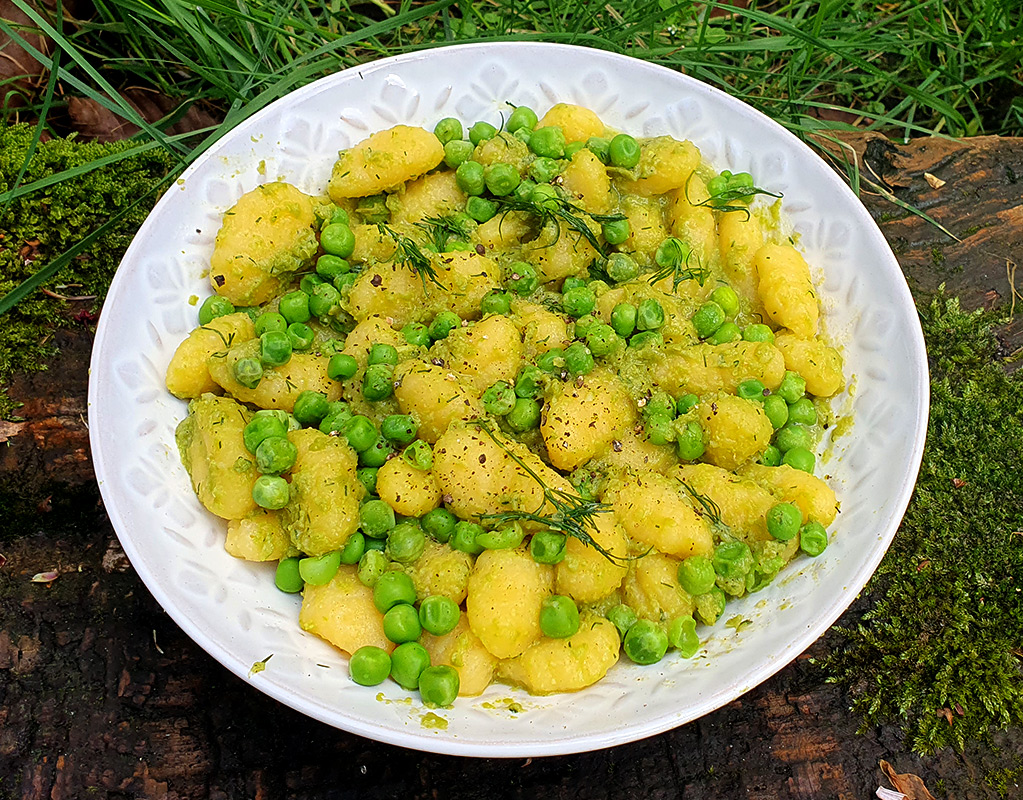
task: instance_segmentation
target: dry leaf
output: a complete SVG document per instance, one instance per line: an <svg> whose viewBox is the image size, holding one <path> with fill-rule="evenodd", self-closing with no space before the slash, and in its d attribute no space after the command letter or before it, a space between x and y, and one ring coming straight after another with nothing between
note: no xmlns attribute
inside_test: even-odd
<svg viewBox="0 0 1023 800"><path fill-rule="evenodd" d="M116 141L130 137L139 131L139 127L111 111L95 100L75 97L69 99L68 110L75 128L84 138L104 142ZM130 88L124 91L124 98L148 123L154 123L175 111L180 102L153 90ZM178 121L165 128L165 132L172 135L189 132L216 125L218 120L193 104Z"/></svg>
<svg viewBox="0 0 1023 800"><path fill-rule="evenodd" d="M879 765L886 778L892 785L896 791L902 793L907 800L935 800L934 796L929 792L924 783L917 775L909 773L900 774L896 772L889 762L882 760Z"/></svg>
<svg viewBox="0 0 1023 800"><path fill-rule="evenodd" d="M924 177L928 184L934 189L939 189L946 185L947 181L943 180L928 172L924 172Z"/></svg>
<svg viewBox="0 0 1023 800"><path fill-rule="evenodd" d="M900 792L882 787L878 787L876 791L876 797L880 800L906 800L906 796Z"/></svg>
<svg viewBox="0 0 1023 800"><path fill-rule="evenodd" d="M51 570L49 571L42 572L35 574L30 581L37 583L49 583L57 579L60 574L56 571Z"/></svg>

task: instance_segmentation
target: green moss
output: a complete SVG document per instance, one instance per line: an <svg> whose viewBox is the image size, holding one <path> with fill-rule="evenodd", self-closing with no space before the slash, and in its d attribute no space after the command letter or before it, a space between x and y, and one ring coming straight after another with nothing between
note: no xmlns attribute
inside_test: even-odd
<svg viewBox="0 0 1023 800"><path fill-rule="evenodd" d="M169 171L170 160L163 152L152 150L13 200L6 209L0 207L0 298L146 192ZM54 328L92 322L123 253L152 205L140 204L115 228L43 287L62 296L97 296L94 301L70 303L37 291L0 318L0 417L10 416L15 407L7 395L8 382L14 371L45 368L45 359L53 354L52 333ZM82 143L72 139L56 139L40 144L22 180L21 186L132 147L130 141L112 144ZM14 187L34 132L28 125L0 128L0 194Z"/></svg>
<svg viewBox="0 0 1023 800"><path fill-rule="evenodd" d="M989 737L991 730L1023 723L1023 673L1019 651L1023 636L1023 595L1019 584L1023 564L1023 374L1005 375L992 330L996 314L963 312L957 301L939 297L920 311L929 352L932 400L927 445L915 494L893 545L867 589L870 609L858 626L840 629L840 647L820 661L833 680L852 688L854 709L863 714L867 725L894 720L901 723L913 748L921 752Z"/></svg>

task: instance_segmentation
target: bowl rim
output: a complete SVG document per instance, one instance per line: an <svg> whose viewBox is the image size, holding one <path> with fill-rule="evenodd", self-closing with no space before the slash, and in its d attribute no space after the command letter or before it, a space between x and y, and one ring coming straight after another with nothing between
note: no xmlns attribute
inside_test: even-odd
<svg viewBox="0 0 1023 800"><path fill-rule="evenodd" d="M904 278L898 284L896 303L911 321L908 345L916 370L918 427L914 433L908 469L892 503L888 528L884 531L883 546L874 547L871 557L861 562L841 594L843 600L808 626L804 634L762 660L747 674L745 683L726 697L713 694L682 712L666 713L599 732L506 746L496 751L492 743L478 744L460 738L432 736L426 731L402 731L365 725L337 713L328 713L295 701L295 695L274 683L252 683L249 664L242 662L225 644L210 637L178 604L156 576L148 569L134 538L126 533L132 529L104 478L111 473L114 454L108 452L99 432L101 425L90 425L90 440L94 469L107 513L124 550L143 583L168 615L195 643L243 681L288 706L329 725L378 741L445 755L510 758L580 753L628 743L667 731L721 708L777 673L829 629L867 583L892 542L910 500L922 460L929 409L929 375L923 334L909 289ZM217 157L232 139L258 130L263 121L283 107L336 83L347 82L360 75L388 70L444 53L484 54L510 50L555 51L604 58L635 71L670 75L673 80L710 92L716 100L757 118L760 124L772 126L793 148L820 160L815 152L782 125L719 88L669 68L612 52L582 46L533 41L529 42L489 42L447 45L391 56L324 76L275 100L224 134L183 171L178 181L187 181L205 162ZM902 271L886 240L857 197L856 223L864 225L875 244L888 253L900 276ZM170 188L164 192L126 250L122 264L134 258L150 221L173 202ZM111 330L101 313L90 362L90 376L98 376ZM87 409L102 420L101 386L90 377ZM105 303L115 301L127 285L127 274L119 269L112 280ZM827 171L835 190L856 198L849 187L831 168Z"/></svg>

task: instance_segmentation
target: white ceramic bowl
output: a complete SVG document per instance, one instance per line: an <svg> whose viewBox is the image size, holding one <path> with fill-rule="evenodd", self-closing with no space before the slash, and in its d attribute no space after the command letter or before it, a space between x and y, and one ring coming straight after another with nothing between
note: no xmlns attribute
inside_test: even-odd
<svg viewBox="0 0 1023 800"><path fill-rule="evenodd" d="M632 741L681 725L729 702L781 669L827 629L861 590L884 554L908 503L922 454L928 407L928 385L924 343L911 297L896 261L881 234L854 195L826 164L783 128L727 94L667 69L598 50L537 43L456 46L382 60L319 80L266 107L219 141L163 196L133 241L110 288L96 336L89 394L91 444L96 473L109 516L135 569L164 609L196 642L244 681L307 715L368 738L434 752L489 757L536 756L586 751ZM263 182L284 178L310 194L323 191L338 151L394 123L428 126L447 116L500 123L506 100L541 112L557 101L575 102L594 109L608 125L643 136L666 134L695 141L715 168L752 172L758 185L785 193L784 208L817 275L830 334L842 347L852 392L836 401L840 412L855 415L852 432L838 439L818 470L840 494L841 510L829 548L818 559L797 558L770 587L730 605L697 657L687 661L671 655L652 668L619 663L603 681L579 693L539 698L495 684L480 698L460 699L452 709L436 711L446 727L391 681L373 690L351 684L343 655L297 626L299 599L274 590L271 566L236 561L222 549L224 524L200 507L176 452L173 432L187 408L164 390L163 377L169 358L196 322L189 296L210 294L206 273L221 215L244 192ZM250 673L252 665L272 654L263 672ZM725 624L740 615L749 625Z"/></svg>

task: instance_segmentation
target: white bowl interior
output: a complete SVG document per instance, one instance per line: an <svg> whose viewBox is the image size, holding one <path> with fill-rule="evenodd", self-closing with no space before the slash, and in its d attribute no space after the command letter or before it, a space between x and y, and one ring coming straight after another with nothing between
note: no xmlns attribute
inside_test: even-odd
<svg viewBox="0 0 1023 800"><path fill-rule="evenodd" d="M913 302L894 256L866 211L838 176L794 136L741 102L686 76L615 54L589 49L537 43L457 46L383 60L324 78L272 104L232 131L192 165L158 203L125 255L104 306L91 363L90 432L96 473L110 518L135 569L165 610L203 648L252 686L321 721L373 739L433 752L492 757L533 756L580 752L636 740L683 724L729 702L782 668L827 629L862 589L890 543L910 497L921 458L927 419L928 385L924 344ZM688 661L671 655L653 668L619 663L603 681L581 693L541 698L495 684L480 698L460 699L453 708L429 712L391 681L373 690L351 684L343 655L297 626L299 599L274 590L271 566L240 562L223 551L223 523L200 507L176 452L173 432L187 408L164 390L163 376L172 353L196 322L189 296L211 293L205 276L221 214L243 193L264 182L285 178L310 194L323 192L338 150L397 123L431 126L443 116L498 122L511 111L505 100L542 111L556 102L575 102L594 109L608 125L644 136L666 134L695 141L715 168L751 172L760 186L785 193L784 209L819 280L830 336L841 346L851 389L835 402L838 411L856 418L851 432L837 439L817 470L837 491L842 504L830 546L820 558L795 560L772 586L730 605L698 656ZM250 675L251 665L272 655L264 671ZM738 615L751 624L727 626Z"/></svg>

